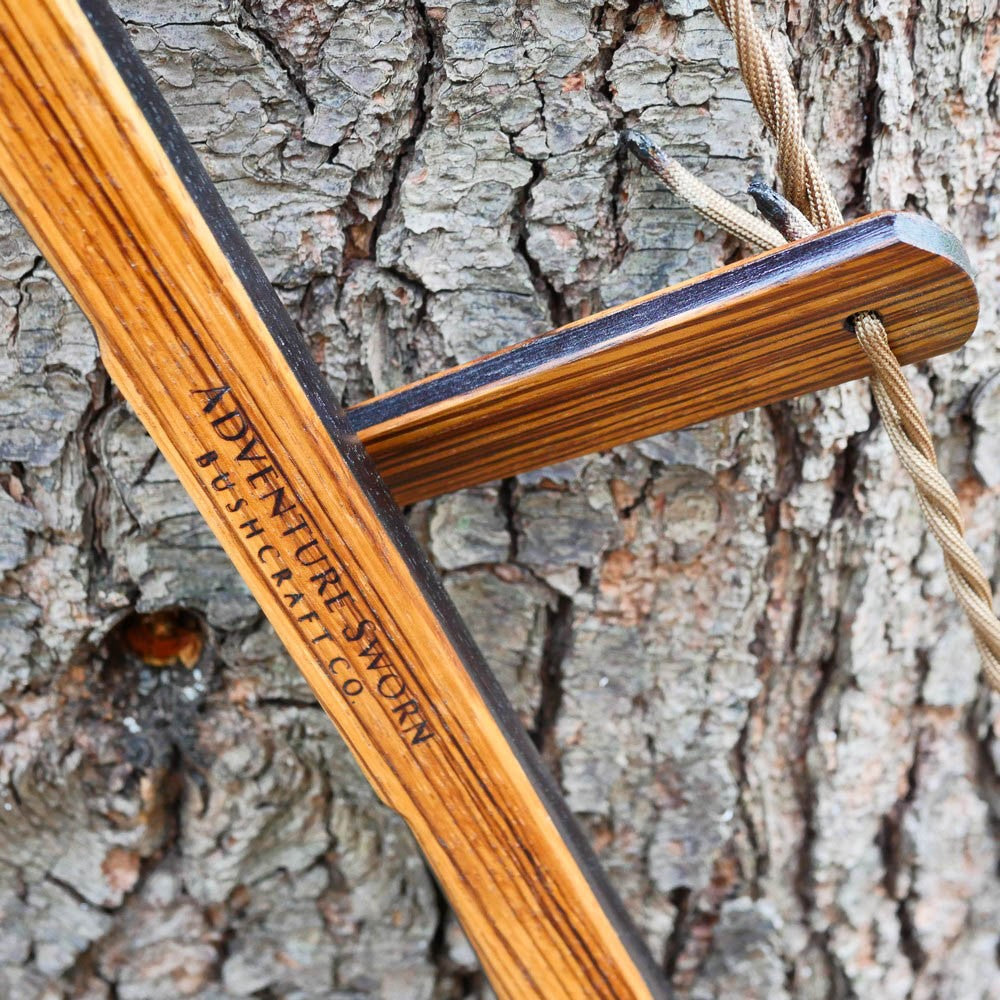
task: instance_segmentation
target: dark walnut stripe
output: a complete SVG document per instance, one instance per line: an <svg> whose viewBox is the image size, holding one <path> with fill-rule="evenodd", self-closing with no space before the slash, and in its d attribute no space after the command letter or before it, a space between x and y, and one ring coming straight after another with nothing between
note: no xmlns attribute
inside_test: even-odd
<svg viewBox="0 0 1000 1000"><path fill-rule="evenodd" d="M624 915L540 762L318 372L113 16L100 0L0 0L0 190L92 321L109 371L176 471L384 801L403 815L427 856L501 997L612 998L666 996L668 991Z"/></svg>
<svg viewBox="0 0 1000 1000"><path fill-rule="evenodd" d="M893 347L906 364L959 348L975 328L979 306L965 255L953 238L928 220L900 213L880 213L806 240L721 269L399 389L351 408L347 415L399 503L415 501L812 391L867 375L871 368L845 320L863 308L878 311L886 321Z"/></svg>

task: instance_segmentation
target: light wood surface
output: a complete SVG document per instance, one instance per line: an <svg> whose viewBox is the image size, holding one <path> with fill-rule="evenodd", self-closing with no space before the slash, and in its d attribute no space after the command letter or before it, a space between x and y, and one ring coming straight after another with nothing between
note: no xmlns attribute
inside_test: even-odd
<svg viewBox="0 0 1000 1000"><path fill-rule="evenodd" d="M668 994L657 970L629 926L538 759L340 413L298 338L103 0L0 0L0 190L94 324L107 368L183 482L384 801L403 815L449 896L499 996L511 998L650 997Z"/></svg>
<svg viewBox="0 0 1000 1000"><path fill-rule="evenodd" d="M800 242L721 269L399 389L349 409L348 417L399 502L406 503L517 473L862 377L871 369L846 321L852 313L869 308L884 316L893 347L905 364L957 349L973 332L979 305L964 253L953 238L929 221L904 213L879 213Z"/></svg>

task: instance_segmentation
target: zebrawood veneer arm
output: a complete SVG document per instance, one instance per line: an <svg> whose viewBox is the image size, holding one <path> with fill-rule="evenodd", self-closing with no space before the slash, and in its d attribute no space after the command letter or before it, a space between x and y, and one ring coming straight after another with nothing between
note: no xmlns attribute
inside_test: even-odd
<svg viewBox="0 0 1000 1000"><path fill-rule="evenodd" d="M955 239L928 220L887 211L718 270L351 407L347 416L399 502L408 503L801 394L869 375L871 367L845 320L860 310L875 310L883 316L899 360L909 364L958 348L977 324L978 302L965 254Z"/></svg>
<svg viewBox="0 0 1000 1000"><path fill-rule="evenodd" d="M405 818L425 852L499 995L510 998L635 998L667 995L658 971L637 939L533 749L332 398L298 336L104 0L0 0L0 190L93 323L107 367L188 490L382 798Z"/></svg>

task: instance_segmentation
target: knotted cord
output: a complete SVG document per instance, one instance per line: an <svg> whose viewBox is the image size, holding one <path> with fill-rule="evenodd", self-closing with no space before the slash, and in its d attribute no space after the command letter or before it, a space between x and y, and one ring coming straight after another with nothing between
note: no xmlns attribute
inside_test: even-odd
<svg viewBox="0 0 1000 1000"><path fill-rule="evenodd" d="M1000 623L994 611L992 589L983 568L964 537L964 523L958 499L939 469L931 434L900 365L891 348L884 325L876 313L862 311L851 318L857 338L872 366L871 384L875 401L894 449L915 486L919 504L930 529L942 549L949 582L971 626L982 661L985 676L993 689L1000 692ZM710 0L712 8L734 37L741 74L754 106L777 143L777 170L786 198L806 216L814 231L841 225L844 216L805 139L797 97L788 71L757 24L749 0ZM758 249L785 243L785 236L764 222L749 227L746 217L754 217L698 180L679 164L654 149L640 155L662 177L670 189L702 214ZM637 141L633 133L628 141L635 150Z"/></svg>

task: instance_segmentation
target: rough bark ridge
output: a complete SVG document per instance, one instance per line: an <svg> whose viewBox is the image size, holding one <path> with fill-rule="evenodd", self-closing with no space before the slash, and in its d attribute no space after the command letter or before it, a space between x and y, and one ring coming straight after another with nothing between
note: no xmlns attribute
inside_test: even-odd
<svg viewBox="0 0 1000 1000"><path fill-rule="evenodd" d="M862 385L852 386L418 506L412 520L681 997L1000 998L996 961L997 705L979 688L973 643L945 589L940 562ZM0 216L0 650L0 995L15 998L452 998L488 996L472 957L402 826L378 804L154 449L101 370L91 332L9 213ZM700 0L390 3L383 0L117 0L116 9L345 402L711 267L736 253L618 152L616 131L638 123L710 181L732 195L769 159L739 83L731 43ZM995 0L816 2L765 11L788 35L815 145L847 207L914 208L958 232L978 269L984 322L967 350L927 365L916 377L951 479L960 483L975 548L995 569L1000 508L1000 376L996 296L1000 281L1000 18ZM170 666L145 665L122 635L132 613L183 607L205 625L205 648Z"/></svg>

